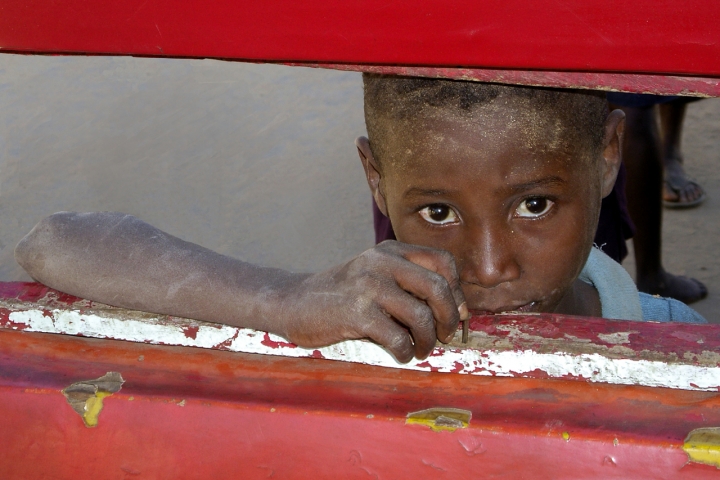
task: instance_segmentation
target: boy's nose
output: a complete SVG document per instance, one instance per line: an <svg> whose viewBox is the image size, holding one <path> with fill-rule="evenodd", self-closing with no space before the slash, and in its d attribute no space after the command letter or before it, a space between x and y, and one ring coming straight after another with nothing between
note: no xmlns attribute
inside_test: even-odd
<svg viewBox="0 0 720 480"><path fill-rule="evenodd" d="M516 259L512 232L489 225L478 230L472 237L469 243L471 247L467 253L461 274L461 280L467 282L474 283L484 288L492 288L503 283L512 281L520 277L521 269Z"/></svg>

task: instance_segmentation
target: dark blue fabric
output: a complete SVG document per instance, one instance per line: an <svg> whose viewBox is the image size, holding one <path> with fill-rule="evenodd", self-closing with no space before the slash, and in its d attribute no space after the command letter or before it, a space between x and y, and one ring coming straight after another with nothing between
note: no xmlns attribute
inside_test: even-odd
<svg viewBox="0 0 720 480"><path fill-rule="evenodd" d="M622 107L641 108L648 108L658 104L667 103L683 97L673 96L665 96L649 94L635 94L610 92L606 94L608 102L616 106Z"/></svg>

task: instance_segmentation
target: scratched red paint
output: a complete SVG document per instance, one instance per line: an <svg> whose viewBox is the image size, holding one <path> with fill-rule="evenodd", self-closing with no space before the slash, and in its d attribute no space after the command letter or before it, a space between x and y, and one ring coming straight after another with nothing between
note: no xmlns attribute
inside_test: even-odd
<svg viewBox="0 0 720 480"><path fill-rule="evenodd" d="M674 353L681 357L687 353L700 355L704 352L720 352L720 327L713 325L696 325L677 323L670 325L653 322L636 322L555 315L556 314L524 315L505 315L473 316L470 321L470 330L484 332L499 339L505 338L518 345L522 345L522 335L533 337L554 339L575 338L581 341L586 340L596 344L611 347L618 345L639 353L645 351L659 351L668 354ZM623 336L628 333L627 340L614 340L613 334Z"/></svg>
<svg viewBox="0 0 720 480"><path fill-rule="evenodd" d="M523 377L539 379L546 379L559 378L557 377L552 377L545 371L541 369L536 369L529 372L523 372L522 375ZM561 378L565 380L580 381L587 381L584 377L577 376L569 374L564 374ZM516 372L512 372L515 376L521 376Z"/></svg>
<svg viewBox="0 0 720 480"><path fill-rule="evenodd" d="M239 334L238 330L232 337L214 346L213 348L220 350L228 350L229 348L232 344L234 340L236 340Z"/></svg>
<svg viewBox="0 0 720 480"><path fill-rule="evenodd" d="M197 334L199 330L199 327L195 326L187 326L182 328L182 330L184 334L187 338L195 339L197 338Z"/></svg>
<svg viewBox="0 0 720 480"><path fill-rule="evenodd" d="M694 333L676 331L669 334L673 337L690 342L695 343L705 343L705 336Z"/></svg>
<svg viewBox="0 0 720 480"><path fill-rule="evenodd" d="M75 298L61 292L59 292L39 283L33 282L0 282L0 297L6 299L17 299L22 301L35 302L46 296L49 291L56 292L71 303L73 298ZM78 297L76 300L80 300Z"/></svg>
<svg viewBox="0 0 720 480"><path fill-rule="evenodd" d="M83 301L80 298L63 292L57 291L55 291L57 296L55 300L61 303L71 303L79 301Z"/></svg>
<svg viewBox="0 0 720 480"><path fill-rule="evenodd" d="M289 348L298 348L294 343L286 342L281 340L275 341L271 339L268 333L264 333L264 337L260 344L274 348L284 347Z"/></svg>
<svg viewBox="0 0 720 480"><path fill-rule="evenodd" d="M14 330L24 330L28 328L28 325L25 323L18 323L11 321L10 319L0 322L0 326Z"/></svg>

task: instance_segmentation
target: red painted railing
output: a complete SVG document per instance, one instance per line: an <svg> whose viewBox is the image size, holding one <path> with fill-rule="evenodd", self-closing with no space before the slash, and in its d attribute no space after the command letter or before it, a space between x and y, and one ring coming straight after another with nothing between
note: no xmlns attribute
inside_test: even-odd
<svg viewBox="0 0 720 480"><path fill-rule="evenodd" d="M627 361L657 360L708 369L716 380L713 392L588 382L586 378L548 379L546 375L503 377L388 368L314 358L294 358L222 351L226 346L191 348L102 339L83 338L80 325L94 315L106 320L106 337L122 329L122 322L173 325L181 330L192 323L184 319L164 319L107 307L56 292L38 284L0 283L0 478L122 478L140 475L155 478L383 478L476 478L500 476L511 478L717 478L716 466L688 461L694 445L685 439L698 429L720 426L720 361L708 357L717 348L717 327L626 322L624 331L610 321L598 332L588 326L602 326L602 320L577 321L549 316L515 324L512 318L475 317L467 349L486 354L532 350L552 356L596 354ZM50 329L54 322L76 323L75 336L19 331L26 315L36 315ZM414 412L440 408L449 416L460 411L466 421L418 419ZM92 388L74 409L68 402L72 385ZM113 371L125 381L111 389L93 381ZM696 448L712 453L720 450L716 434ZM198 323L186 338L199 337L203 326Z"/></svg>
<svg viewBox="0 0 720 480"><path fill-rule="evenodd" d="M346 68L409 68L408 74L476 78L536 85L562 85L646 92L720 96L720 4L711 0L676 2L602 0L528 2L520 0L465 1L409 0L353 0L338 2L302 2L294 0L274 0L255 2L183 0L171 3L164 0L65 0L57 3L44 0L5 0L0 7L0 52L96 54L212 58L283 63L342 64ZM519 70L536 72L530 76L511 72Z"/></svg>

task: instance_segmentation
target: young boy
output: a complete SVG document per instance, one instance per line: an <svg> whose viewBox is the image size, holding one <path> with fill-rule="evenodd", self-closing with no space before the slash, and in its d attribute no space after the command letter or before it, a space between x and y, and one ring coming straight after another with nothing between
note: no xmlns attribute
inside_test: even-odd
<svg viewBox="0 0 720 480"><path fill-rule="evenodd" d="M642 320L704 321L681 303L638 294L627 274L617 264L592 247L601 201L612 189L619 166L624 117L621 111L608 112L604 94L507 86L467 82L365 75L365 113L369 139L360 137L356 143L371 192L380 210L390 218L399 241L385 242L326 272L301 274L250 265L173 237L131 216L115 213L58 213L40 222L16 247L16 258L33 278L61 291L113 305L275 332L300 346L316 347L354 338L369 338L387 348L401 362L428 356L437 341L450 341L461 319L468 318L468 309L484 313L545 312Z"/></svg>

